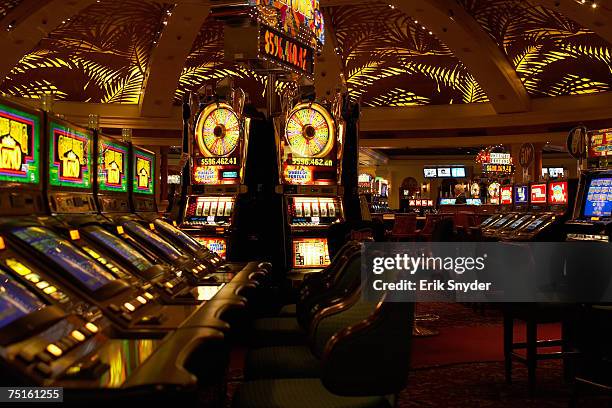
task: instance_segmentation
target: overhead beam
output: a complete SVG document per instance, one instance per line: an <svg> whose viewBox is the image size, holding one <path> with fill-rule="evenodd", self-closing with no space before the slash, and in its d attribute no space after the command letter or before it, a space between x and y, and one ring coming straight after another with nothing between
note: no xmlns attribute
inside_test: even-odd
<svg viewBox="0 0 612 408"><path fill-rule="evenodd" d="M429 138L425 137L419 138L375 139L360 139L360 146L374 149L390 149L413 148L446 148L504 144L541 143L564 144L567 137L567 132L548 132L542 133L513 134L490 136L473 136L451 137Z"/></svg>
<svg viewBox="0 0 612 408"><path fill-rule="evenodd" d="M525 88L513 67L504 53L472 16L467 13L463 7L453 0L387 0L390 4L416 20L434 33L462 62L477 81L487 95L492 105L497 113L511 113L528 111L530 107L530 100Z"/></svg>
<svg viewBox="0 0 612 408"><path fill-rule="evenodd" d="M13 67L18 63L23 56L29 52L44 38L67 19L72 17L81 10L95 2L97 0L52 0L48 1L38 1L39 5L34 5L28 0L11 11L2 22L11 22L15 19L15 25L7 31L8 26L0 28L0 48L2 55L0 59L0 83L4 80ZM24 11L23 6L29 12L23 16Z"/></svg>
<svg viewBox="0 0 612 408"><path fill-rule="evenodd" d="M604 1L597 2L597 7L593 8L589 3L583 4L579 3L574 0L531 0L530 2L560 13L572 20L589 29L604 39L612 45L612 9L609 3Z"/></svg>
<svg viewBox="0 0 612 408"><path fill-rule="evenodd" d="M172 13L152 54L144 86L144 92L140 99L140 115L148 117L171 117L175 92L178 86L180 76L193 45L204 22L209 14L210 4L185 2L177 4Z"/></svg>

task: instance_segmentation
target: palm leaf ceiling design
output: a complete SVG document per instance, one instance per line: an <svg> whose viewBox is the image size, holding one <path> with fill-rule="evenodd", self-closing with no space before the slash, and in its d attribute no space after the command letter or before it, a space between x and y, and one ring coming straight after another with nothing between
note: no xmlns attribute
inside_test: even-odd
<svg viewBox="0 0 612 408"><path fill-rule="evenodd" d="M526 0L457 0L473 18L474 17L504 52L532 97L554 96L589 93L608 91L612 89L612 46L598 36L558 13L533 4Z"/></svg>
<svg viewBox="0 0 612 408"><path fill-rule="evenodd" d="M59 99L78 101L134 104L139 102L152 51L164 27L164 22L174 5L153 0L101 0L62 24L21 60L0 85L0 92L18 96L35 97L51 92ZM335 38L351 97L367 106L400 106L486 102L488 98L476 80L447 46L409 16L383 3L372 2L349 6L335 6L326 8ZM541 97L609 91L612 87L612 46L593 33L555 12L533 5L527 0L457 0L491 37L512 63L531 97ZM234 77L237 85L246 89L254 103L261 103L265 94L267 77L247 68L223 62L223 32L221 24L209 18L203 25L182 71L174 99L179 104L185 93L229 75ZM0 0L0 19L19 4L20 0ZM278 93L286 84L278 81L275 86Z"/></svg>

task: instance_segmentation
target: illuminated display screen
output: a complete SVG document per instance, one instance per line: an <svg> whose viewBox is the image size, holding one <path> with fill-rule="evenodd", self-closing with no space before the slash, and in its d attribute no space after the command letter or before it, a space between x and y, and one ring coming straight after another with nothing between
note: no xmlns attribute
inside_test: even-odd
<svg viewBox="0 0 612 408"><path fill-rule="evenodd" d="M466 176L466 172L464 167L453 167L455 168L451 168L451 173L452 177L461 178L465 178Z"/></svg>
<svg viewBox="0 0 612 408"><path fill-rule="evenodd" d="M339 200L331 197L295 197L289 199L289 213L291 217L291 224L301 223L305 223L325 225L330 224L342 216L340 204Z"/></svg>
<svg viewBox="0 0 612 408"><path fill-rule="evenodd" d="M530 232L534 230L540 226L544 221L544 218L539 218L533 221L525 227L525 231Z"/></svg>
<svg viewBox="0 0 612 408"><path fill-rule="evenodd" d="M492 215L486 219L481 223L481 227L483 227L487 226L493 222L496 219L497 215Z"/></svg>
<svg viewBox="0 0 612 408"><path fill-rule="evenodd" d="M20 227L12 230L11 233L24 242L31 246L54 262L84 285L90 290L94 291L114 280L115 278L107 272L92 259L88 257L79 250L72 244L49 230L38 227Z"/></svg>
<svg viewBox="0 0 612 408"><path fill-rule="evenodd" d="M437 176L437 169L435 168L424 168L423 173L424 171L424 177L427 178L436 178Z"/></svg>
<svg viewBox="0 0 612 408"><path fill-rule="evenodd" d="M440 205L455 205L456 201L456 199L454 198L441 198L440 201Z"/></svg>
<svg viewBox="0 0 612 408"><path fill-rule="evenodd" d="M504 205L508 205L512 204L513 200L512 199L512 186L503 186L501 187L500 188L500 204Z"/></svg>
<svg viewBox="0 0 612 408"><path fill-rule="evenodd" d="M594 178L590 180L587 190L587 194L584 209L584 216L589 217L610 217L612 214L612 178Z"/></svg>
<svg viewBox="0 0 612 408"><path fill-rule="evenodd" d="M235 200L233 197L224 197L201 196L197 197L190 197L186 212L186 216L193 220L201 217L201 221L205 221L212 224L222 222L227 222L229 217L231 217L234 208Z"/></svg>
<svg viewBox="0 0 612 408"><path fill-rule="evenodd" d="M221 238L213 237L195 237L196 240L202 245L207 247L211 251L215 253L223 259L226 259L227 244L225 239Z"/></svg>
<svg viewBox="0 0 612 408"><path fill-rule="evenodd" d="M155 227L168 234L168 235L176 237L181 243L187 247L192 251L196 252L201 250L203 246L193 238L184 232L163 220L159 219L155 219L154 222Z"/></svg>
<svg viewBox="0 0 612 408"><path fill-rule="evenodd" d="M151 262L143 256L134 248L118 237L105 230L103 227L95 225L91 225L84 228L83 231L96 242L115 254L119 257L136 267L140 271L144 271L153 266Z"/></svg>
<svg viewBox="0 0 612 408"><path fill-rule="evenodd" d="M545 183L540 184L534 184L530 186L530 196L531 200L530 200L532 204L546 204L547 200L547 187Z"/></svg>
<svg viewBox="0 0 612 408"><path fill-rule="evenodd" d="M46 305L38 299L35 295L28 291L24 286L2 271L0 271L0 329L1 329L20 318L45 307Z"/></svg>
<svg viewBox="0 0 612 408"><path fill-rule="evenodd" d="M477 206L482 205L482 200L479 198L469 198L467 199L466 200L466 204L469 205L475 205Z"/></svg>
<svg viewBox="0 0 612 408"><path fill-rule="evenodd" d="M269 59L282 65L284 65L312 76L314 73L314 52L313 48L306 46L281 32L269 28L262 25L259 32L260 44L259 49L259 53L266 56Z"/></svg>
<svg viewBox="0 0 612 408"><path fill-rule="evenodd" d="M515 195L514 199L516 204L524 204L528 203L529 198L528 195L528 187L526 186L515 186Z"/></svg>
<svg viewBox="0 0 612 408"><path fill-rule="evenodd" d="M596 157L607 156L612 155L612 132L609 128L604 130L596 131L589 132L589 157Z"/></svg>
<svg viewBox="0 0 612 408"><path fill-rule="evenodd" d="M297 238L292 241L293 251L293 266L296 268L302 268L323 267L330 264L327 239L323 238Z"/></svg>
<svg viewBox="0 0 612 408"><path fill-rule="evenodd" d="M509 229L513 230L517 228L528 220L531 216L532 215L523 215L509 225Z"/></svg>
<svg viewBox="0 0 612 408"><path fill-rule="evenodd" d="M568 204L568 186L567 182L550 182L548 185L548 202L551 204Z"/></svg>
<svg viewBox="0 0 612 408"><path fill-rule="evenodd" d="M128 192L127 179L127 166L128 150L127 146L114 142L101 139L98 144L98 189L105 191L112 191L124 193Z"/></svg>
<svg viewBox="0 0 612 408"><path fill-rule="evenodd" d="M145 227L134 221L129 221L123 224L126 229L154 247L158 251L164 254L170 259L175 260L179 258L182 254L175 248L163 239Z"/></svg>
<svg viewBox="0 0 612 408"><path fill-rule="evenodd" d="M328 185L336 183L338 175L336 164L336 125L329 112L321 105L314 103L302 103L295 106L290 113L285 126L284 136L280 141L280 150L282 154L282 179L284 183L296 185Z"/></svg>
<svg viewBox="0 0 612 408"><path fill-rule="evenodd" d="M500 183L497 182L493 182L488 185L487 190L490 204L499 204L500 188Z"/></svg>
<svg viewBox="0 0 612 408"><path fill-rule="evenodd" d="M492 227L497 228L502 226L508 222L510 217L512 216L508 215L506 216L504 216L497 221L493 224L492 223Z"/></svg>
<svg viewBox="0 0 612 408"><path fill-rule="evenodd" d="M451 175L451 169L449 168L437 168L437 177L450 177Z"/></svg>
<svg viewBox="0 0 612 408"><path fill-rule="evenodd" d="M152 195L154 194L154 171L155 156L151 154L136 148L134 148L133 172L133 186L132 190L134 193Z"/></svg>
<svg viewBox="0 0 612 408"><path fill-rule="evenodd" d="M52 186L61 187L81 188L86 189L91 187L91 163L92 159L91 148L91 135L87 132L75 130L68 127L57 124L51 121L49 125L50 146L49 147L49 181Z"/></svg>
<svg viewBox="0 0 612 408"><path fill-rule="evenodd" d="M40 120L37 116L22 112L0 104L0 181L37 184L40 177Z"/></svg>

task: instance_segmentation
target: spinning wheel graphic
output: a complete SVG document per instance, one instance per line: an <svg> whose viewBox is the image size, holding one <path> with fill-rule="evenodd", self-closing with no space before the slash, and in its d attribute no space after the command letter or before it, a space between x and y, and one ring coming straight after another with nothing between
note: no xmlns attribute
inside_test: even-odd
<svg viewBox="0 0 612 408"><path fill-rule="evenodd" d="M320 105L315 103L300 103L291 112L285 128L285 137L293 152L302 157L323 157L329 153L334 144L335 133L333 120L327 110Z"/></svg>
<svg viewBox="0 0 612 408"><path fill-rule="evenodd" d="M198 117L195 134L199 149L201 154L205 156L226 156L232 153L237 147L240 136L240 127L238 117L229 105L222 103L218 104L214 103L207 106Z"/></svg>

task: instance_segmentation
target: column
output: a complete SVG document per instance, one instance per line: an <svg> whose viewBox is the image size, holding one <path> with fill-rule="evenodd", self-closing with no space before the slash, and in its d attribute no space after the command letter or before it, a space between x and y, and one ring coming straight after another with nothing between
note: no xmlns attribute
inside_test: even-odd
<svg viewBox="0 0 612 408"><path fill-rule="evenodd" d="M534 159L532 169L532 175L531 180L535 182L539 181L541 179L542 169L542 150L545 143L534 143Z"/></svg>

